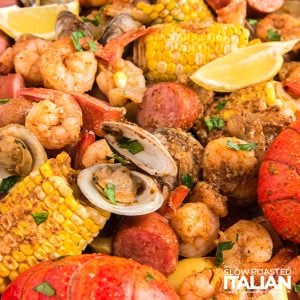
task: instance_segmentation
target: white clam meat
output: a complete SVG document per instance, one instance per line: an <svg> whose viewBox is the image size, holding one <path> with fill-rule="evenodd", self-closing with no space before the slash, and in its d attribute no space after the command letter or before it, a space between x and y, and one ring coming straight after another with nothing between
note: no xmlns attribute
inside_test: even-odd
<svg viewBox="0 0 300 300"><path fill-rule="evenodd" d="M176 176L178 171L176 164L172 157L165 146L163 146L159 139L144 129L134 124L130 123L107 121L103 123L102 129L106 133L105 138L110 145L123 156L131 161L141 169L151 175L158 176ZM129 140L129 144L134 141L141 147L139 151L131 151L128 146L127 148L119 142L125 139Z"/></svg>
<svg viewBox="0 0 300 300"><path fill-rule="evenodd" d="M88 200L94 205L106 211L117 214L130 216L147 214L160 208L163 202L163 197L154 180L150 177L139 172L130 170L120 164L97 164L83 170L78 174L77 183L81 191ZM112 194L107 194L107 188L113 187L113 195L114 199L111 198ZM126 173L122 176L121 172ZM128 199L132 197L132 201ZM120 201L117 200L119 196Z"/></svg>
<svg viewBox="0 0 300 300"><path fill-rule="evenodd" d="M0 128L0 178L4 178L15 175L22 177L26 176L32 171L37 169L43 163L47 160L47 155L43 147L35 135L22 125L16 124L11 124L4 127Z"/></svg>

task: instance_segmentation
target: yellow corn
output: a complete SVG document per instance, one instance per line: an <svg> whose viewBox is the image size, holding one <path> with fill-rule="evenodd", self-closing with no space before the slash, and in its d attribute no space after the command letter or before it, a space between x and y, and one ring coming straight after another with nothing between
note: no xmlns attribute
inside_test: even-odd
<svg viewBox="0 0 300 300"><path fill-rule="evenodd" d="M158 0L155 5L149 4L145 2L137 2L136 8L142 11L150 20L152 24L166 23L184 21L203 21L207 24L214 22L214 17L212 13L206 4L203 0L191 1L193 0L182 0L178 1L174 0Z"/></svg>
<svg viewBox="0 0 300 300"><path fill-rule="evenodd" d="M216 58L227 54L233 50L247 45L249 36L249 31L239 24L229 24L215 23L210 26L203 28L191 28L192 24L176 23L156 25L158 29L154 32L147 35L139 40L134 49L134 62L144 70L146 78L151 81L169 81L176 80L184 75L189 76L201 66Z"/></svg>
<svg viewBox="0 0 300 300"><path fill-rule="evenodd" d="M109 213L93 208L82 199L77 199L71 187L71 183L76 173L70 166L70 157L65 153L61 153L54 159L50 159L16 185L0 204L1 219L0 226L1 237L0 246L0 295L9 282L19 274L38 262L61 255L69 255L80 254L104 226L106 221L109 217ZM32 214L48 213L45 220L39 224ZM3 223L4 219L8 222Z"/></svg>

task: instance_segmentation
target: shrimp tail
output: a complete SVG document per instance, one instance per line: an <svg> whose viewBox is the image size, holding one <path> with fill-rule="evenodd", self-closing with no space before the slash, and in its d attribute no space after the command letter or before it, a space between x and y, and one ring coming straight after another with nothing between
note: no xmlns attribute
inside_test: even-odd
<svg viewBox="0 0 300 300"><path fill-rule="evenodd" d="M152 33L157 30L157 28L151 27L145 28L144 26L139 28L130 30L119 36L108 41L108 43L103 47L98 48L94 53L97 58L104 64L107 65L114 66L117 62L122 56L125 48L128 44L137 39L149 33Z"/></svg>
<svg viewBox="0 0 300 300"><path fill-rule="evenodd" d="M27 100L30 100L35 102L39 102L46 99L52 100L57 96L59 96L65 94L65 93L55 90L48 89L44 88L21 88L17 93L17 98L23 98Z"/></svg>

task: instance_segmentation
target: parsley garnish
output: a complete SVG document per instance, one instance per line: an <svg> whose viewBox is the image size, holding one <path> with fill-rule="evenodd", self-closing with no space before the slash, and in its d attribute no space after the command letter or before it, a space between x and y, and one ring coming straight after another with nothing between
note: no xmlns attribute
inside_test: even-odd
<svg viewBox="0 0 300 300"><path fill-rule="evenodd" d="M95 19L90 19L84 16L81 17L84 22L89 22L93 24L94 26L98 26L100 23L100 13L99 13L93 18Z"/></svg>
<svg viewBox="0 0 300 300"><path fill-rule="evenodd" d="M55 296L56 294L56 292L54 288L46 281L34 287L33 290L38 292L44 295L49 296Z"/></svg>
<svg viewBox="0 0 300 300"><path fill-rule="evenodd" d="M148 272L147 273L146 277L145 278L147 282L148 280L148 282L153 280L154 278L152 274Z"/></svg>
<svg viewBox="0 0 300 300"><path fill-rule="evenodd" d="M257 19L250 19L252 18L248 19L248 23L252 26L256 25L258 21Z"/></svg>
<svg viewBox="0 0 300 300"><path fill-rule="evenodd" d="M47 212L41 212L39 213L32 213L32 218L33 216L34 220L36 223L38 225L42 223L47 220L49 213Z"/></svg>
<svg viewBox="0 0 300 300"><path fill-rule="evenodd" d="M237 144L232 141L228 140L227 143L227 147L228 147L237 151L241 151L242 150L247 151L251 151L255 149L256 148L256 144L255 143L243 144Z"/></svg>
<svg viewBox="0 0 300 300"><path fill-rule="evenodd" d="M104 190L104 195L109 199L112 204L115 204L116 203L115 192L115 185L110 183L109 182L106 186L106 188Z"/></svg>
<svg viewBox="0 0 300 300"><path fill-rule="evenodd" d="M213 117L209 119L205 119L204 121L209 131L212 131L214 129L222 129L224 126L225 122L221 118L217 116L213 116Z"/></svg>
<svg viewBox="0 0 300 300"><path fill-rule="evenodd" d="M20 176L14 175L15 176L11 176L3 179L0 185L0 192L8 192L16 183L20 178Z"/></svg>
<svg viewBox="0 0 300 300"><path fill-rule="evenodd" d="M140 144L137 140L133 140L125 137L121 137L123 138L118 139L118 144L120 148L126 149L133 155L138 153L144 151L144 149L143 145Z"/></svg>
<svg viewBox="0 0 300 300"><path fill-rule="evenodd" d="M272 29L269 29L267 33L267 37L269 41L279 41L281 40L281 36L278 33L278 32Z"/></svg>
<svg viewBox="0 0 300 300"><path fill-rule="evenodd" d="M2 104L6 103L10 101L10 98L3 98L5 99L0 99L0 104Z"/></svg>
<svg viewBox="0 0 300 300"><path fill-rule="evenodd" d="M224 261L223 252L225 250L231 250L233 248L234 244L234 242L230 241L226 242L220 242L218 245L216 252L216 266L220 266L223 262Z"/></svg>
<svg viewBox="0 0 300 300"><path fill-rule="evenodd" d="M216 107L216 111L219 112L224 108L227 102L225 99L224 101L222 101L218 102Z"/></svg>
<svg viewBox="0 0 300 300"><path fill-rule="evenodd" d="M294 284L294 291L298 293L300 293L300 284Z"/></svg>
<svg viewBox="0 0 300 300"><path fill-rule="evenodd" d="M89 47L91 52L95 52L97 50L97 46L95 42L91 40L89 40L88 43Z"/></svg>
<svg viewBox="0 0 300 300"><path fill-rule="evenodd" d="M77 51L83 51L83 50L80 44L80 38L85 37L85 35L84 31L80 30L78 31L72 32L71 36L74 46Z"/></svg>
<svg viewBox="0 0 300 300"><path fill-rule="evenodd" d="M184 185L191 189L192 188L194 184L192 178L189 174L185 174L183 175L182 175L181 179Z"/></svg>
<svg viewBox="0 0 300 300"><path fill-rule="evenodd" d="M117 154L115 153L113 153L113 158L117 161L123 165L127 165L128 163L129 162Z"/></svg>

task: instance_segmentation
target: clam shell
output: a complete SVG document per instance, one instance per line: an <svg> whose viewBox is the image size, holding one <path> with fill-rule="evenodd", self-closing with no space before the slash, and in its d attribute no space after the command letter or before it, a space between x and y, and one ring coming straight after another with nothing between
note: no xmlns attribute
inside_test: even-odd
<svg viewBox="0 0 300 300"><path fill-rule="evenodd" d="M105 138L111 146L127 159L133 162L137 166L149 174L157 176L176 176L178 171L176 164L172 157L165 146L163 146L159 139L144 129L134 124L109 121L103 122L103 131L106 132ZM144 150L136 154L132 154L126 149L120 148L118 144L118 138L125 137L133 140L137 140L144 148Z"/></svg>
<svg viewBox="0 0 300 300"><path fill-rule="evenodd" d="M130 204L126 204L118 203L114 204L110 203L108 199L103 195L98 190L93 182L93 174L100 168L106 167L117 168L121 165L119 164L98 164L91 167L85 169L80 172L77 179L77 183L81 191L88 200L94 205L106 211L120 215L125 215L130 216L147 214L156 210L161 207L163 201L163 197L156 184L151 177L140 173L136 171L130 171L132 178L137 177L143 181L145 188L141 194L136 196L136 202Z"/></svg>

